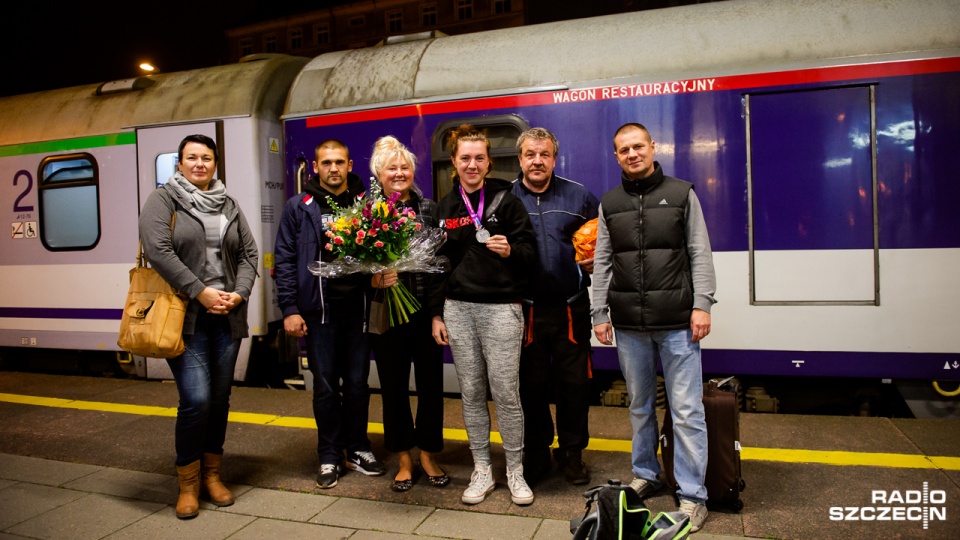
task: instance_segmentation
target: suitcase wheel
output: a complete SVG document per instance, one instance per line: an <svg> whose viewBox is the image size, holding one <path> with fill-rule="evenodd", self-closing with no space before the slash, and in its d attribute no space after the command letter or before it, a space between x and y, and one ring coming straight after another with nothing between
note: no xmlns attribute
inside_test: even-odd
<svg viewBox="0 0 960 540"><path fill-rule="evenodd" d="M740 491L744 491L745 489L745 481L742 477L739 482L739 489Z"/></svg>
<svg viewBox="0 0 960 540"><path fill-rule="evenodd" d="M740 512L743 509L744 505L743 500L739 498L731 505L732 509L736 512Z"/></svg>

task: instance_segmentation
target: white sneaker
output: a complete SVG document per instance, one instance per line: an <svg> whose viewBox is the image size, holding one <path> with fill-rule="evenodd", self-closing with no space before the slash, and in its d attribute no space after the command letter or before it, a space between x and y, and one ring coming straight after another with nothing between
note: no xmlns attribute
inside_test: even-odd
<svg viewBox="0 0 960 540"><path fill-rule="evenodd" d="M531 489L526 482L523 475L523 466L521 465L515 469L507 471L507 481L511 494L512 501L518 505L530 505L534 500L534 495Z"/></svg>
<svg viewBox="0 0 960 540"><path fill-rule="evenodd" d="M462 495L461 500L464 504L477 504L482 502L488 494L494 490L495 486L490 465L484 465L477 464L472 474L470 483Z"/></svg>
<svg viewBox="0 0 960 540"><path fill-rule="evenodd" d="M695 532L699 530L707 519L708 513L705 504L684 499L680 499L679 511L680 511L690 516L691 532Z"/></svg>

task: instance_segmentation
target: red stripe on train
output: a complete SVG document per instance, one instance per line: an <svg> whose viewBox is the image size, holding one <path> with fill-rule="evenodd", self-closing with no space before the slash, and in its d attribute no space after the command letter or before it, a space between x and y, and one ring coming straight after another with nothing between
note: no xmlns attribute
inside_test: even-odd
<svg viewBox="0 0 960 540"><path fill-rule="evenodd" d="M311 128L353 123L450 113L456 113L552 104L557 103L557 95L571 93L588 97L569 101L597 101L647 95L661 95L755 88L814 83L960 71L960 57L851 65L710 78L706 77L676 81L607 86L572 90L550 91L528 94L468 99L392 107L322 115L306 118L306 127ZM708 89L687 90L685 85L697 81L711 81ZM626 95L620 89L632 89L630 95Z"/></svg>

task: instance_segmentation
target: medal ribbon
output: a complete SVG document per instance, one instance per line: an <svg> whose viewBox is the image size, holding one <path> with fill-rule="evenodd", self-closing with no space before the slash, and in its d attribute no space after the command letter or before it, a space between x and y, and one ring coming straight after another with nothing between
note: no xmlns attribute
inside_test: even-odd
<svg viewBox="0 0 960 540"><path fill-rule="evenodd" d="M463 201L468 211L468 213L478 230L483 228L480 222L480 216L482 216L484 208L484 192L483 187L480 188L481 192L480 194L478 208L476 212L474 210L467 195L461 186L458 186Z"/></svg>

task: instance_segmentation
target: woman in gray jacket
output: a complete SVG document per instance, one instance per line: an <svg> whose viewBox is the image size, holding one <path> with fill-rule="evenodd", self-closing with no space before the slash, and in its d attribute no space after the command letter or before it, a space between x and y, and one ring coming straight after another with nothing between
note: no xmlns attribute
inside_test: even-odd
<svg viewBox="0 0 960 540"><path fill-rule="evenodd" d="M241 339L247 336L247 302L257 275L258 250L245 219L235 200L226 195L223 182L213 177L217 166L217 144L205 135L189 135L179 145L177 171L164 185L149 196L140 216L139 231L146 257L155 270L171 285L190 298L183 327L185 350L183 355L167 360L178 388L179 400L175 434L176 464L180 488L175 514L182 520L198 515L200 494L219 507L233 504L235 498L219 479L234 369Z"/></svg>

